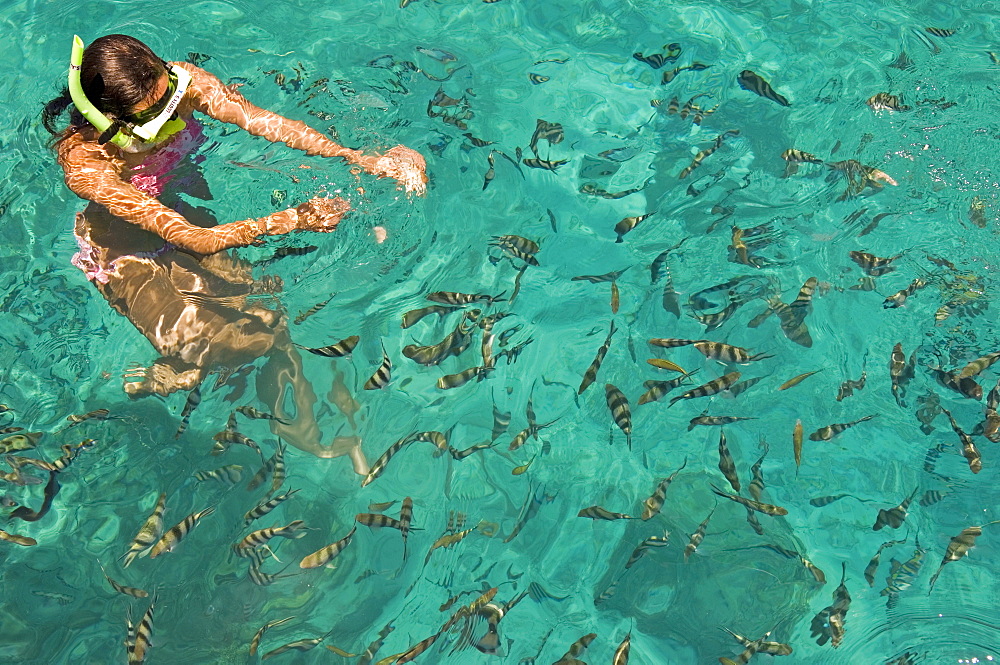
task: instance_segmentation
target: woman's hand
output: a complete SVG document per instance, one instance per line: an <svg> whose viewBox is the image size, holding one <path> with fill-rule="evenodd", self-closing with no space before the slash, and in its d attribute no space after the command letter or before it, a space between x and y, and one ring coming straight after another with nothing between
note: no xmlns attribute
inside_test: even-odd
<svg viewBox="0 0 1000 665"><path fill-rule="evenodd" d="M341 197L328 198L322 197L315 197L293 209L297 215L295 228L299 230L307 230L323 232L329 232L335 230L342 218L350 209L349 203Z"/></svg>
<svg viewBox="0 0 1000 665"><path fill-rule="evenodd" d="M426 172L426 164L422 155L416 151L401 145L392 148L382 155L365 155L357 159L357 163L369 173L382 177L393 177L406 191L421 195L425 193L427 180Z"/></svg>

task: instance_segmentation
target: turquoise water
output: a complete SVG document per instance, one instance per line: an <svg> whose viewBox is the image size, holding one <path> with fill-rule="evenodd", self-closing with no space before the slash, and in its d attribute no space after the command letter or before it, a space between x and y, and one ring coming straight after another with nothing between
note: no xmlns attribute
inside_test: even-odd
<svg viewBox="0 0 1000 665"><path fill-rule="evenodd" d="M793 655L756 659L816 663L951 662L982 662L1000 657L1000 525L986 526L967 559L947 564L930 595L929 582L953 535L1000 518L996 444L976 435L983 469L972 475L944 414L926 435L914 415L931 390L967 433L983 420L983 407L938 384L928 365L956 369L998 347L991 304L997 265L996 84L1000 38L996 3L828 3L496 2L351 2L333 3L71 3L6 3L0 12L7 38L0 85L9 115L3 145L0 401L14 410L0 422L47 433L31 456L53 460L64 443L98 439L65 471L51 513L37 522L9 521L2 528L38 540L32 548L0 541L2 661L19 663L124 662L126 605L138 621L149 603L114 593L101 574L158 593L149 663L243 663L254 632L268 621L296 617L264 635L260 654L299 639L327 636L315 650L276 656L274 662L349 662L324 645L359 654L388 622L395 627L374 661L402 652L436 631L487 582L504 602L538 584L498 625L504 662L555 662L582 634L597 633L583 660L606 663L630 630L633 663L695 663L735 657L742 648L719 628L791 644ZM210 122L201 168L215 198L207 204L222 221L267 214L276 189L292 204L341 187L357 208L333 235L301 235L238 252L249 260L265 259L279 246L314 244L319 250L256 269L284 280L279 300L291 318L336 293L328 306L290 329L298 344L320 347L357 333L362 340L350 359L304 358L325 443L353 432L328 393L338 370L359 404L356 429L369 462L411 432L438 430L459 450L491 439L494 405L512 418L496 447L457 461L419 442L406 448L364 489L346 457L324 460L289 447L285 487L301 490L252 529L303 519L311 532L281 544L262 570L291 576L258 587L228 548L247 534L242 517L264 494L244 488L261 461L245 448L211 458L212 438L235 406L259 403L251 380L243 397L207 389L183 437L174 439L185 394L129 402L120 388L123 371L156 357L146 340L71 265L73 215L83 203L64 187L36 113L62 83L72 34L91 39L117 30L141 38L167 59L208 56L203 65L258 104L370 149L406 144L427 155L432 188L413 201L381 182ZM436 343L457 324L457 314L400 329L400 317L438 290L511 295L518 272L509 261L489 262L491 236L514 233L540 242L539 264L524 271L516 300L490 309L512 313L494 332L522 325L510 345L533 339L512 365L503 360L486 380L442 392L436 380L479 363L479 337L462 356L425 369L402 356L404 345ZM682 307L697 292L740 275L790 303L809 276L821 282L806 320L814 344L808 349L782 336L776 316L748 328L767 303L758 296L710 333L683 307L678 319L662 307L663 278L651 285L649 264L684 239L666 258ZM723 427L744 487L766 439L764 501L787 508L787 517L759 516L765 535L754 534L741 507L711 494L710 483L729 489L718 468L718 427L686 427L707 407L710 415L755 417ZM735 369L762 381L742 394L638 405L644 381L674 376L645 364L652 357L668 358L696 374L685 390ZM167 492L166 527L207 506L217 507L171 554L122 568L120 558L161 492ZM332 568L299 572L298 559L344 536L369 504L407 497L415 503L406 561L398 531L361 527ZM848 180L823 165L804 164L787 178L780 154L793 147L828 161L853 159L889 174L898 184L840 199ZM538 142L539 158L568 161L555 172L515 165L496 154L495 179L483 190L489 149L526 153L538 118L564 126L562 143ZM656 337L715 340L774 356L728 369L688 347L662 350L646 345ZM841 646L819 645L809 632L813 617L832 603L843 563L850 599ZM426 113L438 87L472 109L467 131L496 145L474 149L456 127ZM652 520L593 521L576 516L589 505L637 516L658 483L686 462ZM416 662L483 663L500 660L461 643L459 622ZM891 560L910 560L917 536L926 553L921 570L889 608L882 594ZM425 558L455 512L500 525L494 537L478 532ZM792 429L799 418L806 432L878 413L826 443L806 440L800 469L792 458ZM753 266L729 261L733 227L770 226ZM849 290L863 275L849 251L900 257L872 291ZM894 344L917 357L903 408L893 397L888 366ZM632 447L613 424L602 386L619 386L632 405ZM762 75L792 104L786 108L738 87L735 77L746 68ZM698 95L701 108L719 107L698 126L667 111L668 100ZM575 391L614 320L618 328L595 383L577 398ZM873 532L876 513L898 504L918 488L903 527ZM393 360L393 383L381 392L360 390L382 359L381 342ZM506 445L525 426L529 398L540 422L556 421L515 452ZM191 477L224 464L243 465L243 481L232 487ZM864 101L879 91L899 95L911 111L874 113ZM655 71L631 53L662 53L669 42L682 45L680 59ZM32 508L42 502L43 485L0 486L0 492ZM882 300L920 276L930 283L899 308L883 309ZM610 311L611 284L570 280L622 269L618 314ZM623 569L637 544L666 530L671 542ZM739 129L683 181L677 174L724 132ZM87 421L64 433L65 417L105 407L118 419ZM795 550L826 573L822 585L799 563L761 545ZM240 424L270 454L275 443L263 420ZM704 541L686 563L683 546L713 508ZM655 214L615 244L616 222L655 210ZM908 541L884 550L871 588L862 573L882 542ZM694 61L712 65L660 85L662 72ZM838 386L865 370L866 387L838 403ZM619 200L579 192L588 181L609 192L644 188ZM508 540L530 496L542 503L515 538ZM966 304L939 322L934 313L956 295ZM776 390L786 379L822 369L785 393ZM842 493L853 497L815 508L809 499ZM307 99L319 78L331 79L330 94ZM457 61L442 64L417 47L453 53ZM372 67L386 54L417 67ZM977 378L988 394L998 375L988 368ZM937 504L918 504L928 490L947 493ZM943 450L928 473L924 456L939 444ZM724 290L707 296L716 312L726 303ZM953 28L951 37L930 36L925 27ZM955 269L936 267L925 255L950 259ZM439 606L462 591L471 592L445 612ZM973 222L973 201L982 204L983 229ZM386 243L373 242L374 225L387 229ZM487 623L468 621L477 641ZM904 50L912 65L890 68ZM617 580L613 596L594 603ZM535 459L521 476L510 470Z"/></svg>

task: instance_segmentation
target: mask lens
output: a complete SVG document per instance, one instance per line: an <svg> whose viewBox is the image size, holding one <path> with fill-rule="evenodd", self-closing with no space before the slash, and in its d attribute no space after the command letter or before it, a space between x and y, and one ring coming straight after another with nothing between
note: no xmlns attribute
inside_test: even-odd
<svg viewBox="0 0 1000 665"><path fill-rule="evenodd" d="M166 107L175 92L177 88L177 75L171 71L168 75L168 85L166 90L158 101L148 108L142 111L131 115L127 119L135 125L142 125L158 117Z"/></svg>

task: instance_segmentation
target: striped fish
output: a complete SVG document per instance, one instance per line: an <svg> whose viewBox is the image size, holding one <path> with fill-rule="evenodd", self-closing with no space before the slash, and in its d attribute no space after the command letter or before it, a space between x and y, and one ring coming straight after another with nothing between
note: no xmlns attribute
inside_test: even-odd
<svg viewBox="0 0 1000 665"><path fill-rule="evenodd" d="M869 253L858 251L850 251L848 256L868 275L874 277L879 277L895 270L895 266L891 265L901 254L888 258L879 257Z"/></svg>
<svg viewBox="0 0 1000 665"><path fill-rule="evenodd" d="M745 508L747 515L746 521L757 534L763 536L765 533L764 529L757 518L754 511L749 508Z"/></svg>
<svg viewBox="0 0 1000 665"><path fill-rule="evenodd" d="M718 446L719 458L719 469L730 484L735 492L740 492L740 481L736 469L734 460L728 449L727 442L724 432L720 431L720 437Z"/></svg>
<svg viewBox="0 0 1000 665"><path fill-rule="evenodd" d="M402 502L399 517L399 530L401 534L404 549L403 552L403 558L406 559L407 555L407 539L411 525L413 509L413 500L409 497L405 497Z"/></svg>
<svg viewBox="0 0 1000 665"><path fill-rule="evenodd" d="M294 256L302 256L313 252L317 250L318 246L292 246L290 247L281 247L277 248L273 255L259 264L265 267L274 262L287 257ZM280 202L275 204L275 206L279 205Z"/></svg>
<svg viewBox="0 0 1000 665"><path fill-rule="evenodd" d="M402 318L402 328L406 329L414 325L425 317L436 313L440 319L448 314L461 308L457 306L434 305L426 307L409 311L404 314Z"/></svg>
<svg viewBox="0 0 1000 665"><path fill-rule="evenodd" d="M493 408L493 430L489 441L496 441L499 436L505 432L510 425L511 414L499 410L494 403Z"/></svg>
<svg viewBox="0 0 1000 665"><path fill-rule="evenodd" d="M735 495L729 494L721 490L712 483L711 487L714 494L731 500L755 511L772 516L782 516L787 515L787 510L782 507L751 500Z"/></svg>
<svg viewBox="0 0 1000 665"><path fill-rule="evenodd" d="M194 388L189 394L182 410L179 426L174 437L176 439L180 437L188 427L190 417L193 412L201 402L201 394L200 385Z"/></svg>
<svg viewBox="0 0 1000 665"><path fill-rule="evenodd" d="M256 558L251 558L251 565L249 566L247 578L254 584L263 587L269 586L280 579L291 577L291 575L281 574L287 567L283 569L276 574L267 573L261 570L261 566L263 561Z"/></svg>
<svg viewBox="0 0 1000 665"><path fill-rule="evenodd" d="M620 513L612 512L598 505L594 505L586 508L579 511L578 516L595 520L600 520L611 521L623 519L634 519L634 517Z"/></svg>
<svg viewBox="0 0 1000 665"><path fill-rule="evenodd" d="M536 254L540 249L538 243L522 236L516 235L503 235L501 236L493 236L489 244L491 246L495 246L503 248L513 248L525 254Z"/></svg>
<svg viewBox="0 0 1000 665"><path fill-rule="evenodd" d="M124 557L124 567L128 567L136 557L141 555L155 545L161 534L163 526L163 516L165 509L166 493L161 493L158 498L153 511L144 523L130 545Z"/></svg>
<svg viewBox="0 0 1000 665"><path fill-rule="evenodd" d="M697 426L722 426L745 420L758 419L755 417L719 416L706 416L707 411L689 420L688 431L692 430Z"/></svg>
<svg viewBox="0 0 1000 665"><path fill-rule="evenodd" d="M540 250L538 244L526 238L515 235L506 235L504 236L494 236L494 239L488 245L499 248L513 258L523 261L528 265L535 266L540 266L535 254Z"/></svg>
<svg viewBox="0 0 1000 665"><path fill-rule="evenodd" d="M915 496L919 488L915 488L911 494L899 505L890 509L879 509L876 520L873 526L873 530L877 531L887 526L891 528L899 528L903 523L907 514L907 509Z"/></svg>
<svg viewBox="0 0 1000 665"><path fill-rule="evenodd" d="M915 360L915 350L908 362L900 342L896 343L891 351L889 365L889 371L891 383L891 390L894 397L900 406L905 406L906 385L913 376Z"/></svg>
<svg viewBox="0 0 1000 665"><path fill-rule="evenodd" d="M872 414L848 423L834 424L822 427L809 435L809 439L813 441L829 441L835 436L852 427L862 422L870 420L879 414Z"/></svg>
<svg viewBox="0 0 1000 665"><path fill-rule="evenodd" d="M230 445L235 444L247 446L262 456L263 454L259 446L256 442L233 429L227 429L214 435L212 439L216 442L211 454L214 456L220 455L226 451Z"/></svg>
<svg viewBox="0 0 1000 665"><path fill-rule="evenodd" d="M264 412L248 405L244 405L236 408L235 412L252 419L264 419L278 422L285 425L289 425L290 423L269 413Z"/></svg>
<svg viewBox="0 0 1000 665"><path fill-rule="evenodd" d="M792 148L784 151L781 155L781 159L791 163L809 163L822 164L823 160L818 158L811 154L797 149Z"/></svg>
<svg viewBox="0 0 1000 665"><path fill-rule="evenodd" d="M733 129L727 131L722 134L718 135L711 146L696 153L690 165L681 170L678 176L679 179L684 179L700 165L704 159L710 156L721 147L725 138L729 136L735 136L739 134L739 130Z"/></svg>
<svg viewBox="0 0 1000 665"><path fill-rule="evenodd" d="M445 390L461 387L473 379L481 381L487 377L489 373L495 367L487 366L478 366L469 368L458 373L443 376L439 378L436 384L438 389Z"/></svg>
<svg viewBox="0 0 1000 665"><path fill-rule="evenodd" d="M284 460L284 455L286 447L283 443L279 442L273 457L273 464L271 468L272 474L272 481L268 496L272 495L280 489L286 478L286 470Z"/></svg>
<svg viewBox="0 0 1000 665"><path fill-rule="evenodd" d="M247 491L252 491L262 484L268 475L274 471L279 453L282 449L282 445L280 442L276 451L267 461L263 463L261 467L250 480L246 488Z"/></svg>
<svg viewBox="0 0 1000 665"><path fill-rule="evenodd" d="M296 493L300 491L299 489L292 489L281 495L276 496L266 501L262 502L244 514L244 526L248 525L253 521L262 517L270 513L273 509Z"/></svg>
<svg viewBox="0 0 1000 665"><path fill-rule="evenodd" d="M613 320L610 325L610 330L604 342L597 352L594 359L586 371L580 386L578 390L578 394L582 394L596 379L600 367L609 350L613 336L616 331L615 324Z"/></svg>
<svg viewBox="0 0 1000 665"><path fill-rule="evenodd" d="M615 225L614 230L617 236L616 243L622 243L624 236L638 226L640 223L656 213L656 210L637 216L625 217Z"/></svg>
<svg viewBox="0 0 1000 665"><path fill-rule="evenodd" d="M638 400L639 405L657 401L669 392L674 389L699 370L694 371L677 377L667 381L644 381L644 387L648 389Z"/></svg>
<svg viewBox="0 0 1000 665"><path fill-rule="evenodd" d="M669 543L669 533L665 530L662 536L652 536L642 541L633 551L624 567L628 569L644 556L646 555L651 548L658 548L667 546Z"/></svg>
<svg viewBox="0 0 1000 665"><path fill-rule="evenodd" d="M745 363L770 358L774 356L762 353L751 354L747 349L722 343L705 340L700 340L692 343L692 345L707 358L712 359L735 363Z"/></svg>
<svg viewBox="0 0 1000 665"><path fill-rule="evenodd" d="M526 158L521 162L526 166L533 168L552 171L556 171L561 166L569 162L566 160L546 160L538 158Z"/></svg>
<svg viewBox="0 0 1000 665"><path fill-rule="evenodd" d="M577 665L581 662L577 657L583 654L586 649L597 637L596 633L591 633L582 637L571 645L568 651L557 661L552 665Z"/></svg>
<svg viewBox="0 0 1000 665"><path fill-rule="evenodd" d="M910 587L920 571L926 551L919 544L919 540L917 540L915 549L910 559L901 564L895 559L890 559L891 567L890 575L886 578L886 587L879 593L883 596L888 596L887 607L894 607L898 599L898 594Z"/></svg>
<svg viewBox="0 0 1000 665"><path fill-rule="evenodd" d="M685 456L684 464L668 477L661 480L658 484L652 495L643 502L644 507L641 519L647 521L659 513L665 500L666 491L675 478L686 466L687 459Z"/></svg>
<svg viewBox="0 0 1000 665"><path fill-rule="evenodd" d="M231 464L209 471L200 471L193 474L194 479L202 482L210 480L218 481L224 484L233 485L241 481L242 475L242 465Z"/></svg>
<svg viewBox="0 0 1000 665"><path fill-rule="evenodd" d="M665 47L668 53L660 54L644 55L640 52L633 53L633 58L655 69L659 69L665 64L675 62L679 57L681 53L681 48L679 44L673 43Z"/></svg>
<svg viewBox="0 0 1000 665"><path fill-rule="evenodd" d="M307 319L320 311L328 305L336 295L336 292L325 300L317 303L308 309L300 313L295 317L294 322L295 325L299 325Z"/></svg>
<svg viewBox="0 0 1000 665"><path fill-rule="evenodd" d="M283 624L295 618L294 615L283 619L269 622L265 624L256 632L249 645L249 652L251 656L255 656L257 652L260 641L266 631L272 628Z"/></svg>
<svg viewBox="0 0 1000 665"><path fill-rule="evenodd" d="M296 520L283 527L276 526L253 531L232 547L236 555L243 558L250 556L250 551L266 546L271 539L279 536L289 539L297 539L303 537L308 529L302 520Z"/></svg>
<svg viewBox="0 0 1000 665"><path fill-rule="evenodd" d="M400 521L379 513L360 513L355 516L355 522L371 528L389 528L400 529L401 525Z"/></svg>
<svg viewBox="0 0 1000 665"><path fill-rule="evenodd" d="M67 416L66 420L70 421L70 425L68 425L66 429L68 429L88 420L107 420L110 416L110 411L105 408L101 408L86 413L84 414Z"/></svg>
<svg viewBox="0 0 1000 665"><path fill-rule="evenodd" d="M477 529L479 525L451 533L447 533L443 535L433 543L426 556L424 564L428 562L431 555L436 549L450 547L460 542Z"/></svg>
<svg viewBox="0 0 1000 665"><path fill-rule="evenodd" d="M690 536L689 541L684 550L684 559L686 563L690 556L695 553L698 547L704 539L709 521L714 514L715 508L700 524L694 533Z"/></svg>
<svg viewBox="0 0 1000 665"><path fill-rule="evenodd" d="M727 389L737 381L741 375L737 370L726 374L702 385L694 388L676 397L672 398L669 404L671 406L678 401L714 395Z"/></svg>
<svg viewBox="0 0 1000 665"><path fill-rule="evenodd" d="M317 348L313 348L297 345L300 348L313 354L327 357L336 358L346 357L350 355L359 342L360 336L354 335L328 346Z"/></svg>
<svg viewBox="0 0 1000 665"><path fill-rule="evenodd" d="M152 647L151 639L154 609L157 599L155 595L138 625L133 628L129 620L129 634L126 640L127 657L129 665L140 665L145 662L147 652Z"/></svg>
<svg viewBox="0 0 1000 665"><path fill-rule="evenodd" d="M383 343L382 347L383 351L383 359L381 364L374 374L366 382L363 387L364 390L374 390L381 389L387 386L391 379L391 373L392 363L390 358L387 353Z"/></svg>
<svg viewBox="0 0 1000 665"><path fill-rule="evenodd" d="M529 142L529 149L537 155L537 144L539 140L546 140L550 145L561 143L564 138L564 132L561 124L548 122L542 119L537 119L535 130Z"/></svg>
<svg viewBox="0 0 1000 665"><path fill-rule="evenodd" d="M477 452L493 447L494 443L492 442L486 442L484 443L476 444L468 448L461 450L451 447L448 449L453 458L457 460L461 460Z"/></svg>
<svg viewBox="0 0 1000 665"><path fill-rule="evenodd" d="M631 266L618 270L599 275L582 275L571 278L571 281L587 281L591 283L595 283L612 282L618 280Z"/></svg>
<svg viewBox="0 0 1000 665"><path fill-rule="evenodd" d="M495 296L483 294L471 294L440 291L431 293L426 296L428 300L446 305L466 305L478 302L482 302L491 305L497 302L501 302L506 299L502 297L505 293L505 291Z"/></svg>
<svg viewBox="0 0 1000 665"><path fill-rule="evenodd" d="M881 544L875 554L871 559L865 569L863 575L870 587L874 587L874 578L879 564L881 553L886 548L905 543L906 539L898 540L887 541Z"/></svg>
<svg viewBox="0 0 1000 665"><path fill-rule="evenodd" d="M606 395L606 400L612 416L615 423L626 436L629 449L631 449L631 433L632 429L631 416L628 400L624 394L616 387L612 384L608 383L605 387Z"/></svg>
<svg viewBox="0 0 1000 665"><path fill-rule="evenodd" d="M760 96L770 100L782 106L789 107L790 103L786 98L775 91L767 81L757 74L749 70L744 70L737 76L737 82L742 89L752 92Z"/></svg>
<svg viewBox="0 0 1000 665"><path fill-rule="evenodd" d="M369 472L363 480L361 486L365 487L378 477L384 470L390 459L406 445L413 442L412 435L407 435L397 441L384 452L370 467Z"/></svg>
<svg viewBox="0 0 1000 665"><path fill-rule="evenodd" d="M955 34L955 30L951 29L932 27L926 27L925 30L930 34L935 36L944 38L949 37Z"/></svg>
<svg viewBox="0 0 1000 665"><path fill-rule="evenodd" d="M553 420L543 424L531 424L523 430L517 434L511 442L508 448L511 451L517 450L526 443L529 437L538 438L538 432L550 426L557 421Z"/></svg>
<svg viewBox="0 0 1000 665"><path fill-rule="evenodd" d="M841 383L836 399L838 402L853 395L855 390L860 390L864 388L866 384L866 373L863 369L860 379L856 380L851 380L849 379Z"/></svg>
<svg viewBox="0 0 1000 665"><path fill-rule="evenodd" d="M295 641L278 647L264 654L261 659L264 660L292 651L305 652L312 650L322 642L326 637L326 635L318 638L308 638Z"/></svg>
<svg viewBox="0 0 1000 665"><path fill-rule="evenodd" d="M333 559L349 545L357 527L353 526L349 533L341 539L303 558L300 562L299 566L303 569L311 569L326 565L329 561Z"/></svg>
<svg viewBox="0 0 1000 665"><path fill-rule="evenodd" d="M171 552L191 531L199 522L203 518L215 512L215 507L210 507L204 510L190 514L179 523L167 530L151 549L149 553L149 558L153 559L166 552Z"/></svg>
<svg viewBox="0 0 1000 665"><path fill-rule="evenodd" d="M136 598L146 598L149 594L144 590L126 586L120 584L108 576L102 564L98 561L100 567L105 578L116 592Z"/></svg>
<svg viewBox="0 0 1000 665"><path fill-rule="evenodd" d="M736 383L731 386L724 392L734 398L763 380L765 377L761 376L759 377L755 377Z"/></svg>
<svg viewBox="0 0 1000 665"><path fill-rule="evenodd" d="M823 507L831 504L844 498L854 498L860 501L864 501L850 494L844 493L839 494L817 497L809 500L810 505L817 507Z"/></svg>
<svg viewBox="0 0 1000 665"><path fill-rule="evenodd" d="M945 565L951 562L960 560L968 554L968 550L974 546L976 538L982 534L982 526L973 526L963 529L959 535L952 537L946 549L946 552L938 569L930 579L928 595L932 592L937 579ZM993 524L998 522L994 521L987 524Z"/></svg>
<svg viewBox="0 0 1000 665"><path fill-rule="evenodd" d="M386 660L397 665L410 662L430 648L438 638L443 631L440 631L422 640L407 650L397 656L393 656ZM379 665L384 661L380 661Z"/></svg>
<svg viewBox="0 0 1000 665"><path fill-rule="evenodd" d="M448 446L447 438L442 432L436 431L427 431L411 434L411 440L415 442L428 442L433 444L438 450L440 452L447 450Z"/></svg>
<svg viewBox="0 0 1000 665"><path fill-rule="evenodd" d="M951 493L949 492L943 492L936 490L927 490L918 502L920 506L927 507L938 503Z"/></svg>

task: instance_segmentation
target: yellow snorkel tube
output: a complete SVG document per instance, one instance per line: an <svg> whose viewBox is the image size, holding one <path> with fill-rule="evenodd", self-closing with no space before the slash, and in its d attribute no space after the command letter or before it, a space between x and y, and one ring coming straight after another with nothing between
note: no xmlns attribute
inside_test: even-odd
<svg viewBox="0 0 1000 665"><path fill-rule="evenodd" d="M185 127L185 121L176 117L176 110L191 81L190 73L180 67L174 66L169 68L170 75L176 79L174 91L165 107L156 117L141 125L127 126L112 121L94 106L83 91L81 80L81 69L85 46L79 36L74 36L68 80L68 88L74 104L87 121L102 134L100 142L109 141L127 152L134 153L145 151L169 138ZM118 129L111 137L106 136L115 125Z"/></svg>
<svg viewBox="0 0 1000 665"><path fill-rule="evenodd" d="M88 100L82 88L81 79L81 68L84 51L84 44L79 36L74 36L68 80L68 87L74 104L88 122L103 134L114 124ZM119 129L109 140L114 144L126 151L132 152L136 151L135 139Z"/></svg>

